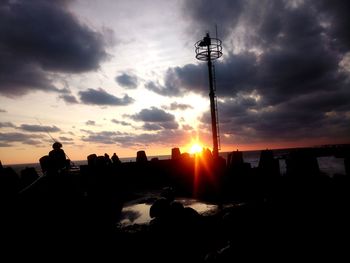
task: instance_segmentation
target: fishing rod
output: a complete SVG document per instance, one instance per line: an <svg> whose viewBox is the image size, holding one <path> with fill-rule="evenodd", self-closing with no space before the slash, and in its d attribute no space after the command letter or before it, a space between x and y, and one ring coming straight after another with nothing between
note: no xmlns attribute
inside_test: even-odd
<svg viewBox="0 0 350 263"><path fill-rule="evenodd" d="M46 127L46 126L43 125L38 118L35 118L38 122L40 125L44 130L47 134L52 140L54 143L59 142L53 138L50 133ZM64 152L67 159L69 159L69 160L74 167L75 165L73 161L72 161L68 155Z"/></svg>
<svg viewBox="0 0 350 263"><path fill-rule="evenodd" d="M35 118L38 122L40 124L41 128L45 129L44 130L53 141L53 142L57 142L51 135L47 129L46 126L42 125L42 124L38 118Z"/></svg>

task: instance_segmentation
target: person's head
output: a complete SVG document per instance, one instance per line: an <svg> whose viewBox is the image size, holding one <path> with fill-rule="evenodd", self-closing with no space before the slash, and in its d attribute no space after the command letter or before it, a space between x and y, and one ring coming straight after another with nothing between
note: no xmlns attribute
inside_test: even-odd
<svg viewBox="0 0 350 263"><path fill-rule="evenodd" d="M54 142L52 146L53 149L60 149L62 146L63 145L59 142Z"/></svg>

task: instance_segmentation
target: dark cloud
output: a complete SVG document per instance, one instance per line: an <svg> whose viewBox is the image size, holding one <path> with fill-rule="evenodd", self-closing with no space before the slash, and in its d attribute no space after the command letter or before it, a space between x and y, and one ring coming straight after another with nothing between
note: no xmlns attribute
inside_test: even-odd
<svg viewBox="0 0 350 263"><path fill-rule="evenodd" d="M143 128L143 130L151 131L155 131L165 129L177 129L179 126L177 122L173 121L167 121L169 122L164 122L150 123L146 123L142 126Z"/></svg>
<svg viewBox="0 0 350 263"><path fill-rule="evenodd" d="M20 143L30 145L37 145L41 144L41 140L42 136L33 134L29 134L13 132L9 132L11 133L0 133L0 147L9 147L14 145L11 143Z"/></svg>
<svg viewBox="0 0 350 263"><path fill-rule="evenodd" d="M218 2L209 0L193 0L189 1L184 1L183 12L186 19L191 25L188 29L191 34L196 33L197 37L203 36L201 35L208 30L213 29L214 25L217 25L220 31L220 36L222 35L227 36L231 32L238 22L246 5L248 1L241 0L229 1L231 0L222 1Z"/></svg>
<svg viewBox="0 0 350 263"><path fill-rule="evenodd" d="M172 147L185 144L188 142L189 134L183 131L179 130L162 130L155 133L146 133L138 134L115 132L106 131L98 132L93 132L89 131L87 136L83 136L82 140L86 142L96 143L103 144L115 144L124 147L144 147L156 145L161 145L165 147L169 147L169 152Z"/></svg>
<svg viewBox="0 0 350 263"><path fill-rule="evenodd" d="M183 126L182 124L182 129L186 131L191 130L193 130L193 127L189 125L185 124Z"/></svg>
<svg viewBox="0 0 350 263"><path fill-rule="evenodd" d="M165 129L171 129L173 130L178 129L179 125L178 124L176 121L169 121L167 122L163 122L158 124Z"/></svg>
<svg viewBox="0 0 350 263"><path fill-rule="evenodd" d="M171 106L162 106L163 109L172 110L180 110L193 109L193 107L192 106L188 104L185 104L174 102L169 105Z"/></svg>
<svg viewBox="0 0 350 263"><path fill-rule="evenodd" d="M150 81L145 84L145 88L164 96L171 96L169 97L178 96L184 96L187 92L192 91L199 91L203 92L207 90L206 87L207 87L206 68L204 64L195 65L193 64L189 64L182 67L169 68L166 72L164 78L164 86L157 82ZM187 90L187 86L191 88L190 90Z"/></svg>
<svg viewBox="0 0 350 263"><path fill-rule="evenodd" d="M42 141L38 140L29 139L25 141L22 141L23 144L34 145L34 146L38 146L42 144Z"/></svg>
<svg viewBox="0 0 350 263"><path fill-rule="evenodd" d="M68 137L62 136L59 137L60 142L72 142L73 140L73 139Z"/></svg>
<svg viewBox="0 0 350 263"><path fill-rule="evenodd" d="M0 109L0 113L6 113L7 111L3 109Z"/></svg>
<svg viewBox="0 0 350 263"><path fill-rule="evenodd" d="M175 116L162 110L155 107L151 107L151 109L144 109L140 111L140 112L136 114L131 116L131 118L137 121L152 122L164 122L173 121L175 120Z"/></svg>
<svg viewBox="0 0 350 263"><path fill-rule="evenodd" d="M51 82L48 75L34 63L26 63L21 60L13 55L3 54L0 53L0 93L5 96L12 97L23 95L33 90L38 90L55 92L59 92L59 89L54 86Z"/></svg>
<svg viewBox="0 0 350 263"><path fill-rule="evenodd" d="M221 136L224 141L228 142L247 143L297 140L331 138L334 140L342 140L347 141L349 137L350 127L348 124L350 120L348 99L350 92L340 97L328 92L311 96L307 95L293 99L287 102L274 106L264 106L257 101L247 98L238 98L234 100L227 100L218 104L221 135L226 134L232 135L228 141L225 136ZM210 132L210 115L208 111L201 120L204 125L202 128Z"/></svg>
<svg viewBox="0 0 350 263"><path fill-rule="evenodd" d="M141 121L145 122L144 126L143 127L147 130L159 130L163 128L166 129L176 129L178 128L178 124L175 119L175 116L162 110L155 107L151 107L151 109L144 109L142 110L138 113L130 116L130 118L134 119L136 121Z"/></svg>
<svg viewBox="0 0 350 263"><path fill-rule="evenodd" d="M168 86L163 86L158 82L153 81L149 81L145 84L145 88L158 94L165 96L179 96L180 94L179 88L176 85L175 87L170 85Z"/></svg>
<svg viewBox="0 0 350 263"><path fill-rule="evenodd" d="M92 142L104 144L115 144L116 142L116 138L117 138L121 136L125 136L125 134L120 132L114 132L108 131L96 132L84 130L81 130L88 134L88 136L84 136L83 135L82 140L88 142Z"/></svg>
<svg viewBox="0 0 350 263"><path fill-rule="evenodd" d="M62 130L55 126L49 126L37 125L23 124L18 127L18 128L25 131L32 132L58 132Z"/></svg>
<svg viewBox="0 0 350 263"><path fill-rule="evenodd" d="M95 126L96 124L96 122L91 120L89 120L85 122L85 124L91 126Z"/></svg>
<svg viewBox="0 0 350 263"><path fill-rule="evenodd" d="M190 20L190 31L195 28L210 29L211 24L217 22L223 39L225 56L216 62L216 74L217 94L219 98L219 115L221 132L233 135L223 138L228 142L238 141L248 143L256 142L299 140L310 138L326 139L330 140L341 139L349 142L350 126L350 79L349 72L341 69L341 62L347 56L350 46L348 30L350 23L349 15L350 4L339 1L230 1L226 0L218 4L211 1L184 1L184 12ZM189 92L195 92L208 97L208 88L206 62L167 69L163 86L153 84L152 90L163 95L180 96ZM208 111L202 119L203 128L209 128L210 116Z"/></svg>
<svg viewBox="0 0 350 263"><path fill-rule="evenodd" d="M131 126L131 123L123 121L119 121L115 119L113 119L110 121L116 124L120 124L124 126Z"/></svg>
<svg viewBox="0 0 350 263"><path fill-rule="evenodd" d="M61 91L52 84L52 73L56 72L69 73L78 73L98 69L101 61L107 58L103 34L95 31L80 22L68 8L68 2L62 1L38 1L30 2L22 0L16 1L5 1L0 2L0 93L7 96L13 96L22 95L32 90L38 90L59 92Z"/></svg>
<svg viewBox="0 0 350 263"><path fill-rule="evenodd" d="M220 96L232 96L240 90L249 89L254 89L258 77L257 64L257 59L256 55L250 52L244 52L239 54L232 54L224 61L218 61L216 64L216 74L217 94ZM148 82L145 87L150 90L164 96L184 96L190 92L198 93L204 96L208 96L209 92L208 70L205 62L197 65L193 64L188 64L182 67L169 68L164 76L165 80L165 84L162 86L153 82Z"/></svg>
<svg viewBox="0 0 350 263"><path fill-rule="evenodd" d="M134 102L134 99L125 94L123 98L119 98L111 94L107 93L104 89L100 88L96 90L94 89L89 89L86 91L81 91L79 92L80 98L81 101L86 104L97 105L101 105L120 106L125 106L130 104Z"/></svg>
<svg viewBox="0 0 350 263"><path fill-rule="evenodd" d="M154 123L145 123L143 126L143 130L150 131L155 131L162 130L162 126L158 124Z"/></svg>
<svg viewBox="0 0 350 263"><path fill-rule="evenodd" d="M330 36L332 40L333 44L345 51L349 51L350 45L350 37L348 31L349 31L350 23L349 13L350 11L350 3L347 1L338 0L332 1L328 1L324 0L318 1L314 0L314 4L318 7L322 15L322 18L328 22L331 26L327 27L327 32Z"/></svg>
<svg viewBox="0 0 350 263"><path fill-rule="evenodd" d="M10 127L11 128L15 128L16 127L13 123L9 122L0 122L0 128Z"/></svg>
<svg viewBox="0 0 350 263"><path fill-rule="evenodd" d="M121 86L127 89L136 89L138 85L138 80L137 76L133 75L134 74L123 73L115 78L116 82Z"/></svg>
<svg viewBox="0 0 350 263"><path fill-rule="evenodd" d="M79 103L75 96L67 94L63 95L60 95L59 98L63 99L66 103L71 104L75 104Z"/></svg>

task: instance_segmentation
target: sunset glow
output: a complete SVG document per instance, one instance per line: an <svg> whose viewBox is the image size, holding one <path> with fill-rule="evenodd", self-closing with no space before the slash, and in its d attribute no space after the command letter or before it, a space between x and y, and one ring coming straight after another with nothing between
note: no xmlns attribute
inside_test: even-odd
<svg viewBox="0 0 350 263"><path fill-rule="evenodd" d="M203 148L200 144L196 143L192 145L189 152L191 154L198 154L202 152Z"/></svg>

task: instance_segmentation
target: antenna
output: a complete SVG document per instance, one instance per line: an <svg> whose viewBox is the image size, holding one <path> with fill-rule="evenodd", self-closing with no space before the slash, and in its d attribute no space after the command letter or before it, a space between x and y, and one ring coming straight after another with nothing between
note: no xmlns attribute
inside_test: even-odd
<svg viewBox="0 0 350 263"><path fill-rule="evenodd" d="M215 82L215 71L213 74L213 69L214 69L212 61L217 59L222 56L222 41L216 37L216 38L211 38L208 32L203 39L204 40L200 40L195 43L195 51L197 59L203 61L207 61L209 77L209 92L211 115L212 132L213 142L213 156L218 158L219 154L219 145L218 141L220 141L219 135L218 124L218 120L217 101L214 88L216 87ZM217 27L215 24L216 30L216 35L217 37Z"/></svg>

